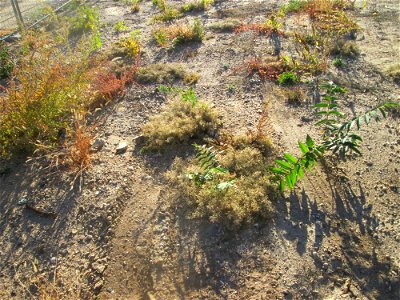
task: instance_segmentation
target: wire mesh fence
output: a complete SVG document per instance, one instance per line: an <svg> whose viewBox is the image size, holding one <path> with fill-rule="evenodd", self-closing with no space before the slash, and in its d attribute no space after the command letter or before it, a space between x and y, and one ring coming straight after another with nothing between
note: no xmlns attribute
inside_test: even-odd
<svg viewBox="0 0 400 300"><path fill-rule="evenodd" d="M47 15L49 9L56 10L71 1L69 0L1 0L0 5L0 37L16 31L20 26L29 27L36 23L42 18Z"/></svg>

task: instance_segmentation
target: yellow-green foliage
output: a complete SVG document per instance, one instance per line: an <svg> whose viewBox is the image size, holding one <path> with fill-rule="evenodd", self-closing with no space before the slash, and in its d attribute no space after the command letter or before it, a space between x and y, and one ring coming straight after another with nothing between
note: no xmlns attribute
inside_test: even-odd
<svg viewBox="0 0 400 300"><path fill-rule="evenodd" d="M39 142L46 145L52 145L56 143L59 131L68 127L72 113L82 111L94 99L91 91L90 58L91 54L88 45L89 39L84 42L80 42L75 49L64 52L60 50L60 46L48 36L42 36L34 32L32 36L28 34L24 42L25 54L20 57L18 65L7 89L0 97L0 155L8 155L20 151L31 151L35 148L35 144Z"/></svg>
<svg viewBox="0 0 400 300"><path fill-rule="evenodd" d="M123 32L128 30L129 29L127 25L126 27L125 21L121 21L117 22L114 26L114 30L117 32Z"/></svg>
<svg viewBox="0 0 400 300"><path fill-rule="evenodd" d="M128 37L121 38L117 43L117 45L121 47L127 55L132 57L135 58L140 54L141 47L140 42L140 37L139 32L137 29L136 31L132 31Z"/></svg>
<svg viewBox="0 0 400 300"><path fill-rule="evenodd" d="M74 16L70 18L69 22L69 30L71 34L86 32L93 31L93 32L98 31L100 26L100 22L99 13L97 9L87 4L83 4L78 6L74 12Z"/></svg>
<svg viewBox="0 0 400 300"><path fill-rule="evenodd" d="M140 2L143 0L122 0L122 2L129 6L130 6L132 12L138 12L140 9L139 1Z"/></svg>
<svg viewBox="0 0 400 300"><path fill-rule="evenodd" d="M155 64L149 65L140 69L136 75L136 80L141 83L168 83L172 84L175 80L181 80L188 84L194 84L199 78L199 74L189 72L185 69L183 65L174 63L170 64L158 63L160 64Z"/></svg>
<svg viewBox="0 0 400 300"><path fill-rule="evenodd" d="M164 10L166 9L166 5L165 0L152 0L153 5L157 6L159 9Z"/></svg>
<svg viewBox="0 0 400 300"><path fill-rule="evenodd" d="M181 9L184 12L198 11L202 11L207 10L213 3L214 5L214 0L195 0L197 1L190 2L183 5Z"/></svg>
<svg viewBox="0 0 400 300"><path fill-rule="evenodd" d="M174 20L180 18L184 16L182 12L178 9L173 7L167 6L162 12L158 14L153 17L153 21L166 22Z"/></svg>
<svg viewBox="0 0 400 300"><path fill-rule="evenodd" d="M147 139L146 150L160 150L172 144L187 142L194 138L200 138L215 131L220 127L219 114L215 109L209 107L205 102L196 100L195 102L185 101L181 98L177 98L167 104L161 113L150 118L149 122L143 126L142 130L143 136Z"/></svg>
<svg viewBox="0 0 400 300"><path fill-rule="evenodd" d="M200 21L201 20L196 20L191 24L184 23L182 24L177 24L169 26L165 28L160 28L153 32L153 35L158 44L163 47L168 47L186 43L191 42L201 42L204 36L204 29Z"/></svg>
<svg viewBox="0 0 400 300"><path fill-rule="evenodd" d="M176 160L171 171L169 172L168 177L177 190L178 203L183 204L187 207L190 212L190 216L194 218L207 218L212 222L217 222L222 224L231 229L235 229L245 224L250 224L259 218L266 218L271 214L272 210L271 200L274 195L274 189L268 185L268 177L267 173L268 165L271 160L268 156L263 155L259 149L250 144L246 144L247 138L238 138L234 144L225 148L217 157L222 167L228 169L229 173L222 173L214 174L213 178L200 185L195 183L188 175L201 171L201 168L195 158L186 162L181 159ZM221 190L217 188L219 183L232 181L234 179L234 185Z"/></svg>

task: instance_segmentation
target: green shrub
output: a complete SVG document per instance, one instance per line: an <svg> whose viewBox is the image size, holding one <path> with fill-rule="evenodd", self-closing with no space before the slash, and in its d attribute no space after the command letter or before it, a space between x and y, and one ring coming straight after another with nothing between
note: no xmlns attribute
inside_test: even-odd
<svg viewBox="0 0 400 300"><path fill-rule="evenodd" d="M9 77L13 69L14 65L10 55L9 50L5 42L1 41L0 42L0 79L3 79Z"/></svg>
<svg viewBox="0 0 400 300"><path fill-rule="evenodd" d="M153 17L153 21L160 22L166 22L171 21L176 19L181 18L184 16L182 12L179 10L173 7L167 6L162 12L158 14Z"/></svg>
<svg viewBox="0 0 400 300"><path fill-rule="evenodd" d="M213 3L214 5L214 0L195 0L197 1L187 3L183 5L181 9L183 12L202 11L207 10Z"/></svg>
<svg viewBox="0 0 400 300"><path fill-rule="evenodd" d="M139 30L135 30L130 33L129 36L121 38L116 44L123 49L124 54L131 57L136 58L139 56L141 49L140 38L140 34Z"/></svg>
<svg viewBox="0 0 400 300"><path fill-rule="evenodd" d="M88 106L94 98L91 88L91 75L90 68L94 67L90 61L91 53L89 45L91 43L90 39L79 42L75 49L71 49L66 52L59 49L63 47L47 36L42 36L35 33L27 33L22 43L26 49L24 55L18 58L18 66L14 71L14 76L5 92L0 97L0 156L7 156L21 151L31 153L39 143L49 147L56 145L59 137L60 131L69 128L71 117L75 112L80 112Z"/></svg>
<svg viewBox="0 0 400 300"><path fill-rule="evenodd" d="M119 32L123 32L128 30L129 29L128 26L125 25L125 21L121 21L117 22L114 26L114 30L119 33Z"/></svg>
<svg viewBox="0 0 400 300"><path fill-rule="evenodd" d="M197 99L190 91L182 91L170 102L166 105L161 113L150 118L149 122L143 126L142 130L143 136L148 140L144 150L160 150L172 144L183 143L195 138L201 138L209 134L214 134L220 125L219 114L216 110L211 108L204 102Z"/></svg>
<svg viewBox="0 0 400 300"><path fill-rule="evenodd" d="M82 33L86 33L91 31L96 33L99 29L100 25L100 21L99 14L96 8L93 7L86 4L84 4L77 7L74 16L70 18L69 23L70 23L69 28L70 34Z"/></svg>
<svg viewBox="0 0 400 300"><path fill-rule="evenodd" d="M287 72L285 72L279 75L277 79L277 82L281 85L292 85L298 82L299 80L297 75L291 71Z"/></svg>
<svg viewBox="0 0 400 300"><path fill-rule="evenodd" d="M339 68L343 67L345 63L344 62L342 58L340 57L336 57L335 59L334 57L333 64L334 66L338 68Z"/></svg>

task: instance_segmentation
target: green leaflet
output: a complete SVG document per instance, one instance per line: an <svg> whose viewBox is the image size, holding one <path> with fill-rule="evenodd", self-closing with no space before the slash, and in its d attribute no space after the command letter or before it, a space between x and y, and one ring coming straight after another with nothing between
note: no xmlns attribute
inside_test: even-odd
<svg viewBox="0 0 400 300"><path fill-rule="evenodd" d="M359 143L363 141L361 136L356 134L353 131L356 127L358 131L363 124L368 125L373 118L378 123L382 118L386 118L389 108L398 107L399 103L387 102L379 105L361 115L355 117L341 123L339 119L344 117L344 114L337 110L337 104L334 102L338 99L334 95L338 93L344 93L346 90L332 83L322 86L326 89L326 93L323 97L324 101L315 105L314 109L322 109L315 114L322 117L315 125L322 125L324 128L323 142L317 146L311 136L307 135L305 142L299 141L298 144L301 156L297 158L289 153L284 153L284 159L275 160L276 166L271 166L270 171L275 175L274 179L278 184L281 192L287 187L292 190L299 179L303 178L305 169L310 170L323 156L327 150L345 160L349 153L355 153L361 155L360 147Z"/></svg>
<svg viewBox="0 0 400 300"><path fill-rule="evenodd" d="M186 175L187 178L194 181L196 185L202 186L206 181L212 181L215 175L220 174L228 174L229 170L221 166L219 162L216 157L217 155L212 147L206 147L206 145L199 146L201 145L193 144L197 152L195 155L195 158L199 165L202 170L196 173L190 173ZM216 189L220 191L225 190L230 187L233 186L236 179L233 179L226 182L223 182L216 185Z"/></svg>

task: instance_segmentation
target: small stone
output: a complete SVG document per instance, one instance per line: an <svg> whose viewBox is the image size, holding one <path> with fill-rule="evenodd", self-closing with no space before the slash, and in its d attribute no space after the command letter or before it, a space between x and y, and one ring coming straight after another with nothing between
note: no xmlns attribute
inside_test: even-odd
<svg viewBox="0 0 400 300"><path fill-rule="evenodd" d="M101 274L105 271L106 267L106 265L96 262L92 264L92 265L93 271L94 269L97 273Z"/></svg>
<svg viewBox="0 0 400 300"><path fill-rule="evenodd" d="M137 135L139 136L135 136L133 139L133 141L137 144L141 144L145 142L146 138L142 135Z"/></svg>
<svg viewBox="0 0 400 300"><path fill-rule="evenodd" d="M97 138L93 143L91 147L91 151L93 152L97 152L101 150L105 144L105 141L103 139Z"/></svg>
<svg viewBox="0 0 400 300"><path fill-rule="evenodd" d="M103 283L104 284L102 279L100 279L95 283L94 288L94 290L98 291L103 287Z"/></svg>
<svg viewBox="0 0 400 300"><path fill-rule="evenodd" d="M24 198L22 198L18 201L18 205L22 205L21 206L29 203L28 199Z"/></svg>
<svg viewBox="0 0 400 300"><path fill-rule="evenodd" d="M55 263L56 265L57 259L56 257L55 257L51 257L50 262L50 263L54 265Z"/></svg>
<svg viewBox="0 0 400 300"><path fill-rule="evenodd" d="M121 154L125 153L128 147L128 146L127 142L123 141L121 141L118 145L116 149L116 154Z"/></svg>

